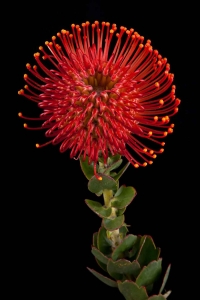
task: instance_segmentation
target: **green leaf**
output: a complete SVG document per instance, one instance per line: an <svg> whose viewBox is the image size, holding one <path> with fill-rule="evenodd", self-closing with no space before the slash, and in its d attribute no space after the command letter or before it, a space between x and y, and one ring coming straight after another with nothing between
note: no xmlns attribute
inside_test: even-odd
<svg viewBox="0 0 200 300"><path fill-rule="evenodd" d="M156 295L152 296L149 298L147 299L150 300L166 300L166 298L162 295Z"/></svg>
<svg viewBox="0 0 200 300"><path fill-rule="evenodd" d="M127 281L122 282L118 282L118 287L121 293L122 293L126 300L147 300L148 298L148 296L145 290L146 289L142 287L138 287L134 282L125 280Z"/></svg>
<svg viewBox="0 0 200 300"><path fill-rule="evenodd" d="M96 232L93 234L93 238L92 245L97 248L97 240L98 232Z"/></svg>
<svg viewBox="0 0 200 300"><path fill-rule="evenodd" d="M119 216L121 215L125 212L126 208L126 207L125 207L121 209L118 209L116 213L118 217Z"/></svg>
<svg viewBox="0 0 200 300"><path fill-rule="evenodd" d="M133 235L129 234L131 235L127 235L119 246L116 247L112 254L112 258L114 261L118 259L118 257L119 259L122 253L123 255L123 252L130 250L133 246L134 244L137 240L137 236Z"/></svg>
<svg viewBox="0 0 200 300"><path fill-rule="evenodd" d="M116 175L112 176L114 180L115 179L117 182L119 179L123 174L126 170L130 164L130 162L128 162Z"/></svg>
<svg viewBox="0 0 200 300"><path fill-rule="evenodd" d="M119 227L119 232L122 239L124 239L128 231L127 227L126 226L125 224L124 227L123 225L120 229Z"/></svg>
<svg viewBox="0 0 200 300"><path fill-rule="evenodd" d="M101 191L95 194L98 196L98 197L102 195L103 193L103 191Z"/></svg>
<svg viewBox="0 0 200 300"><path fill-rule="evenodd" d="M123 160L121 159L119 159L119 160L113 163L108 167L106 169L104 172L104 174L108 175L111 173L109 172L117 168L122 164Z"/></svg>
<svg viewBox="0 0 200 300"><path fill-rule="evenodd" d="M88 157L86 157L85 161L83 161L83 157L81 155L80 162L81 168L84 174L89 181L94 175L94 165L92 162L89 166L88 160Z"/></svg>
<svg viewBox="0 0 200 300"><path fill-rule="evenodd" d="M138 275L141 269L139 263L136 261L131 262L125 259L121 259L116 261L112 261L110 258L108 261L107 268L107 270L111 277L112 277L117 280L122 280L124 277L125 275L126 279L135 279Z"/></svg>
<svg viewBox="0 0 200 300"><path fill-rule="evenodd" d="M112 177L118 174L115 172L111 172L110 175Z"/></svg>
<svg viewBox="0 0 200 300"><path fill-rule="evenodd" d="M152 292L154 284L149 284L151 285L146 286L146 290L149 295L151 292Z"/></svg>
<svg viewBox="0 0 200 300"><path fill-rule="evenodd" d="M121 227L124 223L124 215L120 215L122 216L119 216L114 219L103 219L102 224L107 230L112 231L117 229Z"/></svg>
<svg viewBox="0 0 200 300"><path fill-rule="evenodd" d="M88 183L88 189L93 193L98 193L104 190L105 189L116 191L117 189L117 183L112 177L102 174L101 173L102 180L98 180L95 176L92 177Z"/></svg>
<svg viewBox="0 0 200 300"><path fill-rule="evenodd" d="M129 253L129 257L131 261L132 260L135 259L139 251L140 247L141 238L143 238L139 235L137 236L137 240L136 242L133 246Z"/></svg>
<svg viewBox="0 0 200 300"><path fill-rule="evenodd" d="M107 274L107 265L106 265L100 261L96 258L95 259L100 268L103 269Z"/></svg>
<svg viewBox="0 0 200 300"><path fill-rule="evenodd" d="M97 240L98 232L95 232L93 235L93 248L97 249L98 251L97 246ZM106 272L107 272L107 266L103 263L100 261L95 257L95 259L98 265Z"/></svg>
<svg viewBox="0 0 200 300"><path fill-rule="evenodd" d="M162 270L162 265L161 267L162 261L162 259L157 260L159 261L153 261L148 264L148 265L143 268L136 280L137 285L140 286L147 286L153 283L157 280L160 275Z"/></svg>
<svg viewBox="0 0 200 300"><path fill-rule="evenodd" d="M108 258L96 248L94 247L93 246L91 251L94 256L101 262L106 265L107 265L108 261Z"/></svg>
<svg viewBox="0 0 200 300"><path fill-rule="evenodd" d="M132 187L128 187L122 186L116 193L112 200L111 201L111 206L116 208L121 209L128 206L132 201L136 195L136 190Z"/></svg>
<svg viewBox="0 0 200 300"><path fill-rule="evenodd" d="M115 194L115 196L118 196L121 192L124 186L125 188L125 185L122 185L117 191Z"/></svg>
<svg viewBox="0 0 200 300"><path fill-rule="evenodd" d="M88 268L87 268L91 273L101 281L111 287L116 287L118 286L116 282L115 281L111 279L106 277L92 269Z"/></svg>
<svg viewBox="0 0 200 300"><path fill-rule="evenodd" d="M141 244L139 252L136 259L137 259L141 266L141 267L149 264L151 261L156 260L159 258L160 253L160 249L156 247L154 243L152 238L149 236L143 236L141 240Z"/></svg>
<svg viewBox="0 0 200 300"><path fill-rule="evenodd" d="M104 227L100 227L99 232L98 230L97 243L97 248L105 255L110 254L112 250L111 246L108 242L107 240L106 229Z"/></svg>
<svg viewBox="0 0 200 300"><path fill-rule="evenodd" d="M118 161L122 158L121 157L119 154L117 154L113 156L109 156L107 162L109 166Z"/></svg>
<svg viewBox="0 0 200 300"><path fill-rule="evenodd" d="M166 283L167 282L171 267L171 265L169 265L164 276L162 284L160 289L159 291L160 295L165 287Z"/></svg>
<svg viewBox="0 0 200 300"><path fill-rule="evenodd" d="M96 213L99 217L104 218L106 218L110 216L112 211L111 207L107 208L104 208L99 202L86 199L85 201L89 208Z"/></svg>

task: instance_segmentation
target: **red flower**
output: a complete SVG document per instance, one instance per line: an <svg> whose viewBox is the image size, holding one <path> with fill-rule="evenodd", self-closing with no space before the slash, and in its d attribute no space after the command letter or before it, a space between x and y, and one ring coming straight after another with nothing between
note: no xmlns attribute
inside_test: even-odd
<svg viewBox="0 0 200 300"><path fill-rule="evenodd" d="M170 67L166 58L162 58L157 50L153 50L150 40L143 44L144 38L132 29L128 30L124 27L120 27L120 32L116 34L116 43L112 44L117 27L113 24L102 22L101 28L96 20L89 31L89 22L83 23L82 27L72 24L72 34L65 30L57 34L58 44L54 35L51 42L45 42L48 52L41 47L38 48L43 54L42 58L51 64L51 68L45 67L38 52L34 54L38 67L27 64L27 68L33 76L23 75L26 82L25 90L21 89L18 93L37 103L43 112L38 119L44 121L40 129L48 129L45 136L52 139L43 145L36 144L36 147L41 147L50 143L55 144L61 143L60 152L71 150L70 157L80 156L89 157L89 163L94 162L94 173L100 152L106 163L109 153L113 155L118 154L124 156L136 167L151 164L158 153L162 153L164 144L162 140L168 133L172 133L174 124L170 124L170 119L177 111L180 100L175 98L175 87L172 83L174 75L169 73ZM36 120L36 118L26 118L19 112L20 117L30 120ZM33 129L38 128L31 128L24 124L24 128Z"/></svg>

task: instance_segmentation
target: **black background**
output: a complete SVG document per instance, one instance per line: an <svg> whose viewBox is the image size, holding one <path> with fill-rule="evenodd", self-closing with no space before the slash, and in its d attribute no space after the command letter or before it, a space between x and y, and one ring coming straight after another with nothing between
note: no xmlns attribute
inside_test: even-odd
<svg viewBox="0 0 200 300"><path fill-rule="evenodd" d="M151 39L153 47L166 57L171 65L171 71L175 74L176 96L182 100L179 113L172 119L175 124L174 133L166 138L165 152L157 158L152 166L136 169L130 166L120 182L124 184L134 186L138 194L126 212L126 223L131 225L130 232L134 234L147 234L152 236L157 246L162 248L163 268L172 262L172 268L167 287L173 291L169 300L180 300L183 295L188 299L193 299L193 296L186 297L190 291L195 294L194 290L186 284L192 267L188 265L193 252L191 248L197 221L195 186L197 182L195 172L198 162L198 142L197 124L198 98L196 93L198 81L196 36L197 28L197 8L191 4L175 5L173 1L162 2L150 1L123 1L119 3L106 1L56 1L51 3L42 1L38 3L31 1L23 5L19 3L11 8L17 13L11 16L8 9L8 18L12 24L12 36L11 40L13 56L11 69L15 79L12 85L14 114L11 141L13 162L11 167L12 183L7 190L10 214L12 264L10 268L10 274L15 283L14 293L22 299L49 297L56 299L75 299L81 297L88 299L123 299L122 295L116 290L106 286L87 271L86 266L99 270L91 253L92 234L99 229L101 220L84 204L84 198L97 199L87 189L87 180L81 172L78 161L69 159L69 151L59 154L59 147L50 145L41 149L36 149L34 144L46 142L44 132L24 130L23 121L16 116L19 111L28 116L38 116L40 111L35 104L17 95L17 91L24 87L23 74L27 72L25 66L27 62L34 64L33 53L38 52L38 47L62 29L70 29L71 23L80 24L85 21L107 21L135 29L147 39Z"/></svg>

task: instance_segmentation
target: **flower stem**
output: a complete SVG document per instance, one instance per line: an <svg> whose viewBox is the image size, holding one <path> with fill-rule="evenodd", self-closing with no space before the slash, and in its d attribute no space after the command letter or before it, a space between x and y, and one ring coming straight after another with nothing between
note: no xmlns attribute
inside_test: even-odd
<svg viewBox="0 0 200 300"><path fill-rule="evenodd" d="M107 208L111 206L110 201L113 196L113 191L111 190L105 189L104 191L103 189L103 194L105 206Z"/></svg>
<svg viewBox="0 0 200 300"><path fill-rule="evenodd" d="M110 241L111 241L113 250L120 244L121 240L120 233L119 234L119 229L115 229L117 230L109 231L107 229L107 236ZM111 206L111 200L113 196L113 191L111 190L106 189L104 190L103 191L104 203L107 208ZM115 219L117 216L117 209L113 207L112 206L112 211L110 217L108 218L112 219Z"/></svg>

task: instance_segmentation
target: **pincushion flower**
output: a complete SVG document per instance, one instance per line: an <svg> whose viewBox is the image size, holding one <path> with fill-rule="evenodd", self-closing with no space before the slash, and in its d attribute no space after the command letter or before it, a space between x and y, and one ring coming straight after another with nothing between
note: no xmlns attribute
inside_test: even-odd
<svg viewBox="0 0 200 300"><path fill-rule="evenodd" d="M83 160L87 155L89 163L94 163L94 171L96 175L96 166L100 153L106 163L109 153L113 155L118 154L126 157L135 168L152 164L158 153L162 153L164 144L163 138L173 131L174 124L171 124L170 119L178 110L180 100L175 97L175 87L173 83L174 75L170 73L170 66L166 59L161 56L157 50L153 50L150 39L144 42L144 38L132 29L128 30L122 26L117 34L117 25L102 21L101 27L97 20L92 24L85 22L82 26L71 24L72 32L63 30L52 37L52 42L45 42L46 47L39 46L40 52L34 54L37 65L26 65L30 75L25 74L24 78L26 82L25 89L21 89L18 93L37 103L43 111L38 118L28 118L19 112L19 116L28 120L43 120L41 127L33 128L24 123L24 127L28 129L46 129L45 136L51 139L45 144L36 144L36 148L49 144L60 144L60 151L63 152L70 148L70 158L83 156Z"/></svg>

